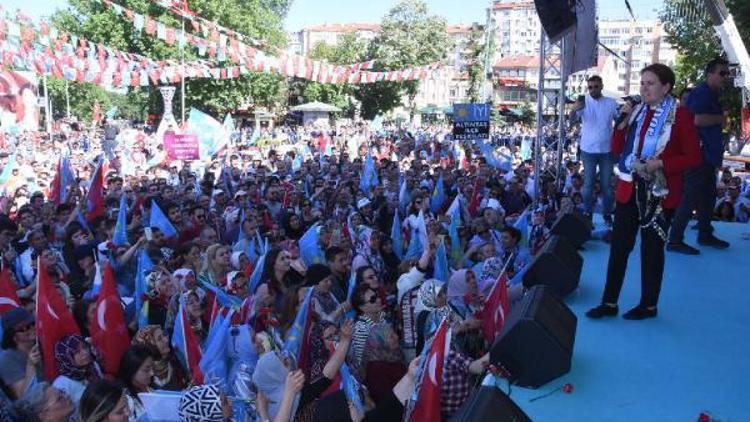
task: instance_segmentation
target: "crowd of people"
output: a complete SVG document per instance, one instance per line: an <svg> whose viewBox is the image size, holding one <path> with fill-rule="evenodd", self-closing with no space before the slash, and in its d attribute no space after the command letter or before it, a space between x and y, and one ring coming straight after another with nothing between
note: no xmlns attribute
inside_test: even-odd
<svg viewBox="0 0 750 422"><path fill-rule="evenodd" d="M157 136L108 122L104 136L64 123L52 143L33 132L5 135L0 206L0 248L4 280L19 303L1 302L2 322L0 421L146 421L151 408L145 393L179 391L174 417L184 421L399 420L409 411L425 363L421 357L444 320L453 334L442 375L441 416L446 419L458 410L490 367L488 352L491 338L482 328L481 311L493 289L502 282L512 304L525 294L520 278L549 235L549 228L559 214L576 210L587 216L599 212L610 225L613 207L612 178L602 175L597 182L593 168L607 171L603 150L583 150L582 163L568 159L563 184L534 169L531 157L523 154L525 139L510 132L495 134L488 144L452 141L449 125L404 129L388 125L375 129L364 123L341 125L329 130L281 127L265 130L261 136L237 135L217 157L205 163L169 161ZM92 338L93 325L98 323L97 300L106 268L112 268L130 343L113 371ZM41 276L52 281L80 332L62 336L51 350L42 350L37 329L37 288ZM746 181L725 171L721 176L716 206L720 220L747 221L749 194ZM224 371L198 371L175 339L193 338L202 354L223 365ZM91 190L101 189L100 212L92 213ZM287 353L300 334L304 339L300 355ZM54 378L47 376L45 353L54 356ZM605 225L595 236L610 241L612 233ZM619 110L608 103L609 129ZM365 405L361 406L347 394L350 386ZM300 316L310 314L299 333ZM533 191L538 174L541 191ZM101 176L102 187L91 181Z"/></svg>

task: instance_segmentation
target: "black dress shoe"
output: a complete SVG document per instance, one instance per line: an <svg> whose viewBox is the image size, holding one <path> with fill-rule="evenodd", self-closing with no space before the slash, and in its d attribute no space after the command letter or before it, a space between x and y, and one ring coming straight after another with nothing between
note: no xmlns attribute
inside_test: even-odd
<svg viewBox="0 0 750 422"><path fill-rule="evenodd" d="M688 255L699 255L701 251L683 242L669 242L666 247L667 251L680 253Z"/></svg>
<svg viewBox="0 0 750 422"><path fill-rule="evenodd" d="M618 315L618 309L617 305L613 306L602 304L593 308L586 312L586 316L593 319L599 319L606 316L609 317Z"/></svg>
<svg viewBox="0 0 750 422"><path fill-rule="evenodd" d="M729 243L718 238L713 235L708 236L710 237L703 238L699 238L697 243L703 246L708 246L713 247L719 249L727 249L730 245Z"/></svg>
<svg viewBox="0 0 750 422"><path fill-rule="evenodd" d="M657 316L657 308L651 308L643 307L639 305L634 308L623 314L623 318L629 320L640 320L649 318L653 318Z"/></svg>

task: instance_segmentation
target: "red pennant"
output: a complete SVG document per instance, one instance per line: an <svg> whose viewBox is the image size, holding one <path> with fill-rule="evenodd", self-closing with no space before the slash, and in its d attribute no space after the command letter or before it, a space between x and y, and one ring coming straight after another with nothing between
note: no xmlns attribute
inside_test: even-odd
<svg viewBox="0 0 750 422"><path fill-rule="evenodd" d="M4 267L0 273L0 316L13 309L20 307L20 301L16 293L17 287L10 277L10 272L8 267Z"/></svg>
<svg viewBox="0 0 750 422"><path fill-rule="evenodd" d="M504 270L496 281L480 313L481 317L481 327L486 340L489 344L493 344L496 336L501 330L510 309L507 287L508 281L507 274Z"/></svg>
<svg viewBox="0 0 750 422"><path fill-rule="evenodd" d="M450 340L450 334L447 322L443 320L433 337L432 343L423 363L423 367L415 406L410 416L410 421L437 421L441 420L441 396L443 372L444 364L449 352Z"/></svg>
<svg viewBox="0 0 750 422"><path fill-rule="evenodd" d="M130 341L120 300L117 290L113 269L108 262L102 269L102 285L97 299L95 311L95 318L91 325L92 342L101 353L103 360L103 368L105 373L113 376L117 374L121 358L129 346Z"/></svg>
<svg viewBox="0 0 750 422"><path fill-rule="evenodd" d="M37 283L36 324L37 334L42 351L46 379L54 380L58 374L54 351L55 344L66 336L72 334L80 334L79 328L58 289L52 282L43 265L39 261L38 266Z"/></svg>

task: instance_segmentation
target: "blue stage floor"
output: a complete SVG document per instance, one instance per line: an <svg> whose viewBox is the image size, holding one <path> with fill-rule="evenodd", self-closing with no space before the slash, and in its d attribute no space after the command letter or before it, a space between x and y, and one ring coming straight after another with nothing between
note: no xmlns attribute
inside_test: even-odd
<svg viewBox="0 0 750 422"><path fill-rule="evenodd" d="M535 421L659 421L696 422L701 410L724 422L750 421L750 241L740 235L750 230L750 224L715 224L717 236L730 242L732 247L725 251L703 248L700 256L688 256L667 252L665 275L657 318L644 321L627 321L619 317L591 321L583 315L587 309L599 303L605 279L609 246L601 241L589 241L584 252L584 265L580 288L565 300L578 317L578 328L571 372L536 390L513 387L511 397ZM620 315L638 303L640 292L640 254L638 243L631 257L620 301ZM543 394L569 382L575 387L571 395L560 392L531 403L529 399ZM686 237L688 243L695 245L695 231L688 230Z"/></svg>

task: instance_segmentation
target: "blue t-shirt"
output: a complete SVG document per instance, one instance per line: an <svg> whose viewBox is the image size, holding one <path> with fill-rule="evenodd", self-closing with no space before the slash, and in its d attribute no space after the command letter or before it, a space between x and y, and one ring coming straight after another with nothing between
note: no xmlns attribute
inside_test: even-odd
<svg viewBox="0 0 750 422"><path fill-rule="evenodd" d="M705 162L714 166L721 166L724 150L723 134L721 125L697 127L701 143L701 147ZM723 115L723 111L717 94L704 82L698 86L691 92L687 102L687 106L693 114L700 114Z"/></svg>

